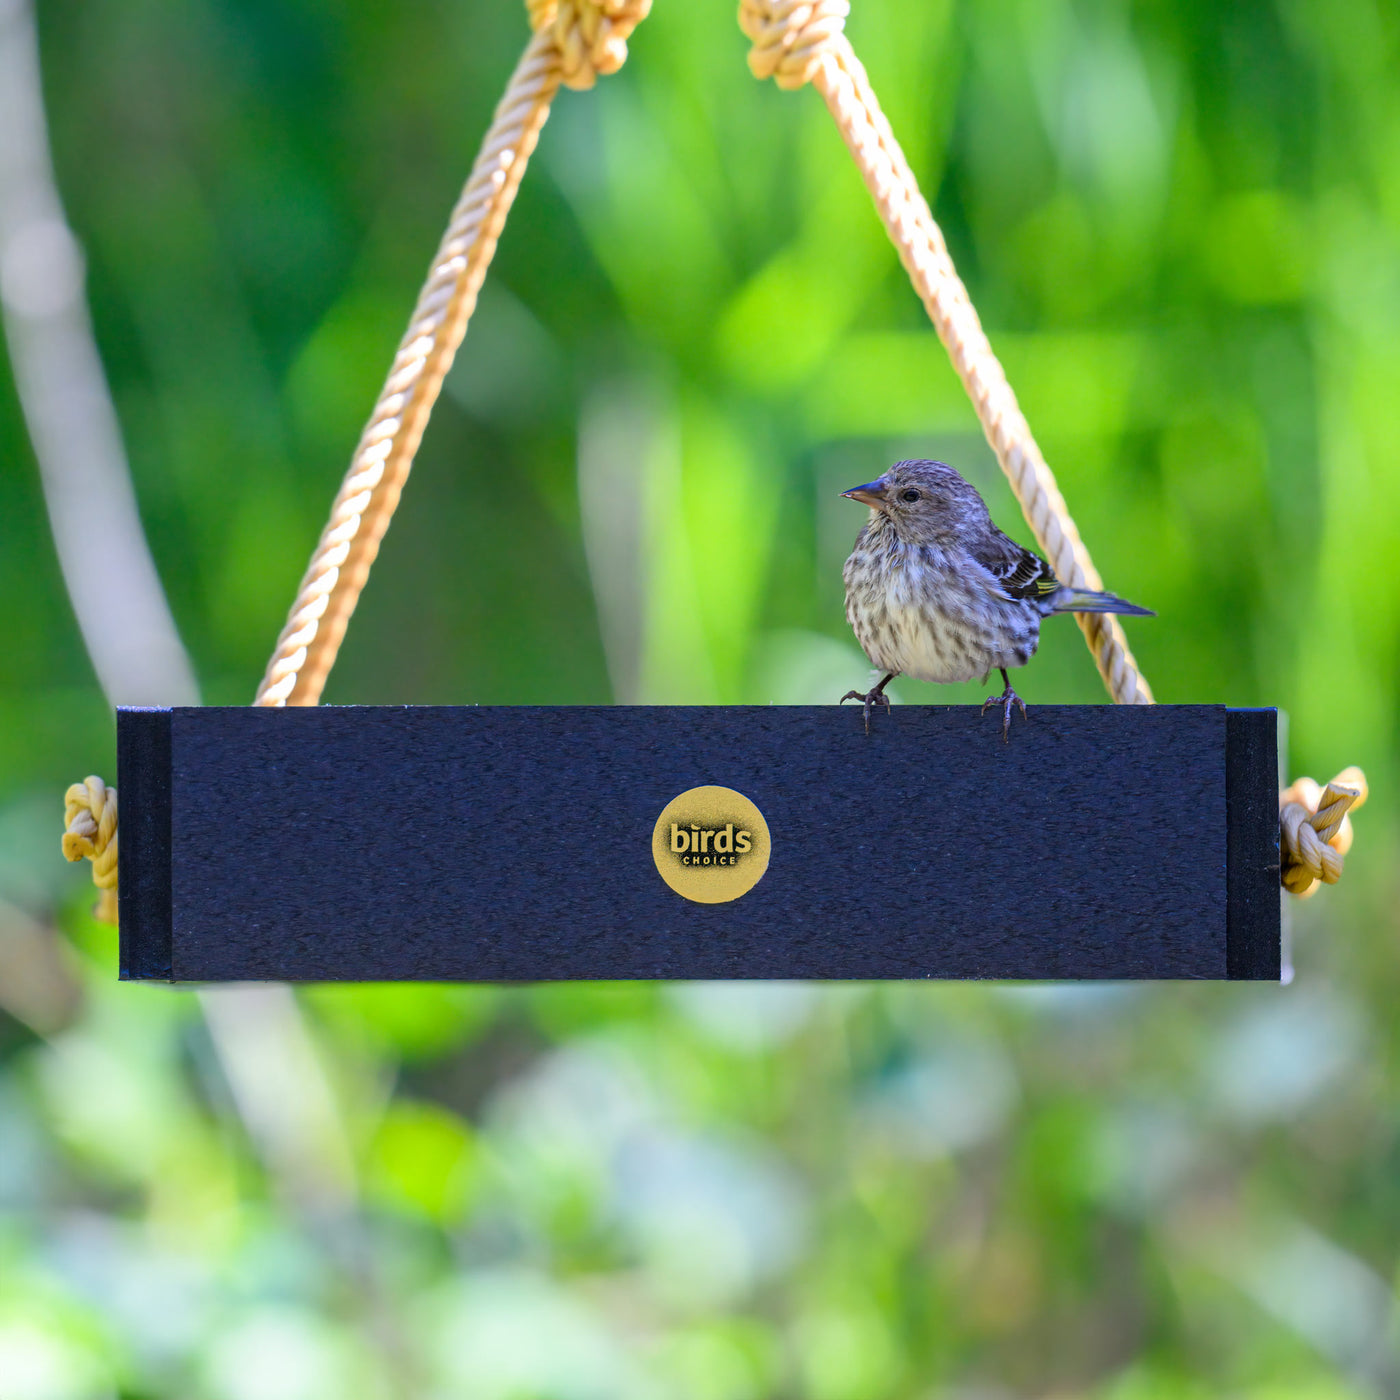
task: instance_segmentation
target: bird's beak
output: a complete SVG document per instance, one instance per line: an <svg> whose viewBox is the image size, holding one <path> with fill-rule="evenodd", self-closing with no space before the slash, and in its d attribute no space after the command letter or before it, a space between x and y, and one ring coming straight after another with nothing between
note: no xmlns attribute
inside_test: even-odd
<svg viewBox="0 0 1400 1400"><path fill-rule="evenodd" d="M873 482L846 490L842 493L843 497L851 499L875 508L883 507L885 487L883 481L878 480Z"/></svg>

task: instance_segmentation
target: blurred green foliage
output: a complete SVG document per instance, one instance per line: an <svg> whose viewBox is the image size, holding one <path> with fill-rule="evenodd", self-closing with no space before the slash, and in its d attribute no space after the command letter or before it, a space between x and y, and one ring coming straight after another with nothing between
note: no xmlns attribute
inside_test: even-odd
<svg viewBox="0 0 1400 1400"><path fill-rule="evenodd" d="M858 2L848 26L1108 586L1159 610L1130 639L1161 700L1276 704L1290 711L1293 772L1365 765L1373 786L1345 883L1297 910L1297 987L688 986L308 989L299 999L329 1098L286 1066L260 1111L220 1058L216 1015L190 992L117 986L112 935L86 918L91 890L57 858L62 786L113 764L113 729L67 605L9 372L0 393L0 1393L6 1400L693 1397L1065 1396L1323 1399L1396 1393L1394 1290L1400 1223L1394 786L1400 595L1386 571L1400 549L1400 14L1375 0ZM1003 526L1030 537L818 98L754 82L729 8L658 0L621 74L558 101L326 697L331 702L829 701L868 673L841 619L840 565L861 519L837 493L911 453L949 459L981 486ZM461 181L527 29L514 6L193 0L177 7L46 0L39 13L54 153L153 549L209 702L248 701ZM1048 628L1022 687L1032 703L1104 699L1075 627ZM335 1142L299 1165L255 1130L282 1103ZM981 698L900 682L904 702Z"/></svg>

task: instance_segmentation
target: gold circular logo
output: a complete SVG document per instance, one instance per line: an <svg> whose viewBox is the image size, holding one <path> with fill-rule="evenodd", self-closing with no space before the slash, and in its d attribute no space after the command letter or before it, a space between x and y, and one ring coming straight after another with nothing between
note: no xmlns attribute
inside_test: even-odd
<svg viewBox="0 0 1400 1400"><path fill-rule="evenodd" d="M653 857L659 873L673 892L693 901L710 904L732 901L747 893L764 876L770 857L770 834L764 817L752 801L735 790L719 786L700 786L681 793L665 807L656 821L652 841Z"/></svg>

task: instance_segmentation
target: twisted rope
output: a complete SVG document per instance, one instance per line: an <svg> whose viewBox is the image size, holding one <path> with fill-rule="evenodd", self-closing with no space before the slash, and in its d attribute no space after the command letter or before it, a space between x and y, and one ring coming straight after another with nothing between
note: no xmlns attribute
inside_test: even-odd
<svg viewBox="0 0 1400 1400"><path fill-rule="evenodd" d="M1351 848L1353 831L1348 811L1362 807L1369 793L1363 770L1353 766L1343 771L1322 790L1312 778L1300 778L1280 795L1280 844L1281 878L1284 888L1303 898L1313 893L1320 883L1334 884L1342 874L1345 853Z"/></svg>
<svg viewBox="0 0 1400 1400"><path fill-rule="evenodd" d="M944 238L923 197L862 66L843 32L848 0L741 0L739 24L753 43L748 62L756 77L772 76L780 87L792 89L809 82L821 93L861 173L891 240L947 351L1035 537L1058 577L1071 587L1101 590L1103 585L1048 466L1037 445L949 255ZM1122 627L1113 615L1075 614L1103 681L1115 703L1152 703L1152 693L1128 647Z"/></svg>
<svg viewBox="0 0 1400 1400"><path fill-rule="evenodd" d="M560 81L559 55L550 35L537 35L530 41L510 80L436 254L385 383L357 447L254 700L257 706L316 705L398 501L427 421L467 325L506 217Z"/></svg>
<svg viewBox="0 0 1400 1400"><path fill-rule="evenodd" d="M63 855L71 862L86 858L92 862L93 881L100 891L99 901L94 910L95 917L110 924L117 924L118 848L118 809L116 789L107 787L99 776L89 776L84 782L71 785L65 793L65 830L62 840Z"/></svg>
<svg viewBox="0 0 1400 1400"><path fill-rule="evenodd" d="M626 37L649 10L650 0L528 0L534 35L512 75L450 221L370 419L353 456L253 703L263 706L316 705L399 499L426 424L465 331L508 213L561 81L579 89L591 86L597 74L614 72L626 58Z"/></svg>

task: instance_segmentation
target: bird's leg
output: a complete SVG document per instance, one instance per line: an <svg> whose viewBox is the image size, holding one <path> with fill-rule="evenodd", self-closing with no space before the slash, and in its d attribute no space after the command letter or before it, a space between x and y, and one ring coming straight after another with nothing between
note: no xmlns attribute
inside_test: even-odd
<svg viewBox="0 0 1400 1400"><path fill-rule="evenodd" d="M1012 689L1006 669L1003 667L999 669L1004 682L1004 690L1002 694L988 697L984 702L982 708L983 714L989 706L1000 704L1003 709L1003 742L1009 742L1009 730L1013 704L1019 706L1024 719L1029 719L1025 703Z"/></svg>
<svg viewBox="0 0 1400 1400"><path fill-rule="evenodd" d="M888 711L892 703L884 693L884 688L898 673L892 672L885 675L878 685L868 692L863 693L852 690L843 695L839 703L843 704L848 700L854 698L863 702L866 733L870 733L870 719L872 706L883 705Z"/></svg>

